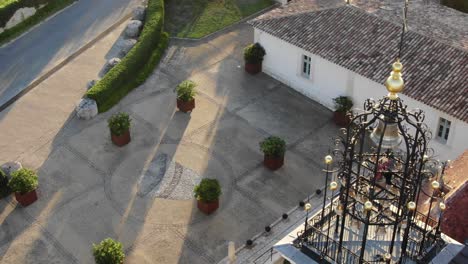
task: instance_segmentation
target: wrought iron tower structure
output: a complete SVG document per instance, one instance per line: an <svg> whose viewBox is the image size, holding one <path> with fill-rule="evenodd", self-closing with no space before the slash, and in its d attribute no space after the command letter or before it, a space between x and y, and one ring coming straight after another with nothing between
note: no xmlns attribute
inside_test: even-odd
<svg viewBox="0 0 468 264"><path fill-rule="evenodd" d="M397 60L392 66L392 71L385 84L389 94L377 102L369 99L365 102L363 111L355 114L349 112L350 124L335 141L335 150L326 157L326 186L323 207L320 213L308 220L295 243L302 251L321 263L425 263L444 242L440 239L439 222L430 216L431 208L442 212L445 208L441 189L443 169L432 169L432 150L427 147L431 135L424 122L424 113L420 110L409 110L397 94L405 88L402 73L403 65ZM418 202L425 183L431 188L423 192L431 197L429 210L422 211L418 210Z"/></svg>

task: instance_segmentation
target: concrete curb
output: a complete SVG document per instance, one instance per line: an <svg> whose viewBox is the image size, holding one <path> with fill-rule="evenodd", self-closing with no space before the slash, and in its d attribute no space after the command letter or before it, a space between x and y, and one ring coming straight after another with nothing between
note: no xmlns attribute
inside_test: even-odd
<svg viewBox="0 0 468 264"><path fill-rule="evenodd" d="M26 88L22 90L17 94L2 105L0 107L0 112L4 110L12 104L30 91L42 82L48 78L67 64L91 47L97 42L107 35L116 28L126 21L131 18L133 12L130 12L127 14L107 29L102 32L96 37L83 46L66 58L60 62L51 69L41 76L32 81Z"/></svg>
<svg viewBox="0 0 468 264"><path fill-rule="evenodd" d="M0 48L3 48L7 46L13 42L27 34L39 26L53 18L71 7L78 3L79 0L77 0L72 3L64 8L56 12L39 23L33 26L18 36L13 39L10 40L0 46Z"/></svg>
<svg viewBox="0 0 468 264"><path fill-rule="evenodd" d="M210 38L221 33L229 31L236 26L245 22L260 15L280 6L282 5L280 3L276 3L255 13L248 16L232 24L217 31L211 33L207 35L200 38L194 38L174 37L170 37L170 39L177 40L191 41L195 42L198 41L202 41Z"/></svg>

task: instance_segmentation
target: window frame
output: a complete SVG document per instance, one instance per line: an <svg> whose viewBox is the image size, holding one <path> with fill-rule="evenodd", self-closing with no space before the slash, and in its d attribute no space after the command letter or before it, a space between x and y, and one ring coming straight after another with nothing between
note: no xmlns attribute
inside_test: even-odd
<svg viewBox="0 0 468 264"><path fill-rule="evenodd" d="M452 122L449 120L445 118L441 117L439 117L437 128L436 138L437 138L439 142L446 144L447 143L449 139L452 126Z"/></svg>
<svg viewBox="0 0 468 264"><path fill-rule="evenodd" d="M302 54L301 57L301 67L300 65L301 76L307 79L311 79L312 57L308 55L304 54Z"/></svg>

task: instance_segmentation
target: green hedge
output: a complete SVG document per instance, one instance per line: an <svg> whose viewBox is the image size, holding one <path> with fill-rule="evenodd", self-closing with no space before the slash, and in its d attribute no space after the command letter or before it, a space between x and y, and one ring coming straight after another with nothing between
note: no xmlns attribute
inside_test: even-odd
<svg viewBox="0 0 468 264"><path fill-rule="evenodd" d="M449 7L453 8L465 13L468 13L468 1L466 0L442 0L442 4Z"/></svg>
<svg viewBox="0 0 468 264"><path fill-rule="evenodd" d="M44 7L38 10L33 16L29 17L22 22L11 28L0 33L0 45L18 36L33 26L37 24L53 14L78 0L48 0L49 3ZM39 0L36 2L46 2L48 1ZM24 2L30 2L29 0ZM9 7L10 5L6 6Z"/></svg>
<svg viewBox="0 0 468 264"><path fill-rule="evenodd" d="M168 44L168 35L163 33L164 19L164 0L149 0L146 15L146 20L138 42L122 60L122 61L113 68L94 86L86 93L87 97L93 99L97 102L99 112L104 112L108 110L117 103L134 88L142 84L152 72L154 68L158 63Z"/></svg>
<svg viewBox="0 0 468 264"><path fill-rule="evenodd" d="M2 7L0 7L0 27L4 27L6 24L18 9L25 7L36 7L36 8L43 4L46 4L50 2L56 2L61 0L16 0L14 1L10 1L9 3Z"/></svg>

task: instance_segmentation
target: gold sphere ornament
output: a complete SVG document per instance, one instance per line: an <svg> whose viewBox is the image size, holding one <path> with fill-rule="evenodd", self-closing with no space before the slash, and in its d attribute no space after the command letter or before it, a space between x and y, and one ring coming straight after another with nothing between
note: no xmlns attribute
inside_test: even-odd
<svg viewBox="0 0 468 264"><path fill-rule="evenodd" d="M439 205L440 210L443 211L446 209L446 206L444 202L440 202Z"/></svg>
<svg viewBox="0 0 468 264"><path fill-rule="evenodd" d="M371 210L373 206L372 202L370 201L366 201L364 204L364 209L367 211Z"/></svg>
<svg viewBox="0 0 468 264"><path fill-rule="evenodd" d="M398 97L398 93L402 91L404 88L404 80L403 82L401 71L403 67L403 66L398 59L397 61L392 64L392 71L390 75L387 79L385 83L386 88L389 92L388 97L392 100L396 100Z"/></svg>
<svg viewBox="0 0 468 264"><path fill-rule="evenodd" d="M412 211L416 209L416 203L412 201L410 201L409 203L408 201L407 208Z"/></svg>
<svg viewBox="0 0 468 264"><path fill-rule="evenodd" d="M338 186L337 182L333 181L330 183L330 190L334 191L335 190L339 187Z"/></svg>
<svg viewBox="0 0 468 264"><path fill-rule="evenodd" d="M431 184L432 187L435 191L435 189L439 189L440 187L440 183L437 181L433 181Z"/></svg>
<svg viewBox="0 0 468 264"><path fill-rule="evenodd" d="M387 252L387 253L384 254L384 259L388 261L389 260L391 260L391 254Z"/></svg>
<svg viewBox="0 0 468 264"><path fill-rule="evenodd" d="M326 164L331 164L333 160L332 156L330 155L326 155L324 159Z"/></svg>
<svg viewBox="0 0 468 264"><path fill-rule="evenodd" d="M305 210L308 211L311 209L311 204L310 203L306 203L304 206Z"/></svg>

